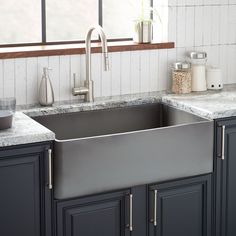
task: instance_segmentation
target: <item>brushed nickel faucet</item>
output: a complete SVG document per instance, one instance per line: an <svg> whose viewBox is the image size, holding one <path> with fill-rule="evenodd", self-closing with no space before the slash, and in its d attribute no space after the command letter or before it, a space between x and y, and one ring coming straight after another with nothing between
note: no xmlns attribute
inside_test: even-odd
<svg viewBox="0 0 236 236"><path fill-rule="evenodd" d="M100 26L92 26L88 31L86 37L86 79L84 82L84 87L76 87L75 84L75 76L74 79L74 88L72 88L72 94L75 96L80 95L84 95L85 97L85 101L88 102L93 102L94 100L94 83L92 79L91 78L91 37L94 30L98 33L101 39L102 46L102 50L104 61L104 70L107 71L109 70L108 50L107 43L107 39L104 31L102 27Z"/></svg>

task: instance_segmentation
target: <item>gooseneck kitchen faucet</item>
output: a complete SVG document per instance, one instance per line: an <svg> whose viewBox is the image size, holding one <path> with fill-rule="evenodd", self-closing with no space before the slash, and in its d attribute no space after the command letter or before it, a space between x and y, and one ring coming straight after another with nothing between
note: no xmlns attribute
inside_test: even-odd
<svg viewBox="0 0 236 236"><path fill-rule="evenodd" d="M88 31L86 37L86 79L84 82L84 87L77 87L76 89L75 82L75 77L74 80L74 88L72 88L72 94L75 96L80 95L84 95L85 97L85 101L88 102L93 102L94 100L94 83L92 79L91 78L91 38L93 31L96 31L99 35L101 39L102 51L103 56L104 60L104 69L105 71L109 70L108 50L107 43L107 39L104 31L102 27L98 25L99 26L92 26Z"/></svg>

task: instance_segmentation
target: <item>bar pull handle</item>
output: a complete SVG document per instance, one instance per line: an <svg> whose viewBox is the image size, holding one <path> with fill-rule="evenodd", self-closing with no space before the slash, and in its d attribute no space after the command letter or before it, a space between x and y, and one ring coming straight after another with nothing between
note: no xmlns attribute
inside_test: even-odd
<svg viewBox="0 0 236 236"><path fill-rule="evenodd" d="M49 182L48 186L50 190L53 188L52 181L52 151L50 148L48 151L48 164L49 178Z"/></svg>
<svg viewBox="0 0 236 236"><path fill-rule="evenodd" d="M134 231L133 230L133 194L129 194L129 224L126 226L128 227L130 232Z"/></svg>
<svg viewBox="0 0 236 236"><path fill-rule="evenodd" d="M157 225L157 190L154 190L154 209L153 213L154 211L153 224L155 228Z"/></svg>
<svg viewBox="0 0 236 236"><path fill-rule="evenodd" d="M225 126L222 126L222 138L221 153L221 159L224 160L225 158Z"/></svg>

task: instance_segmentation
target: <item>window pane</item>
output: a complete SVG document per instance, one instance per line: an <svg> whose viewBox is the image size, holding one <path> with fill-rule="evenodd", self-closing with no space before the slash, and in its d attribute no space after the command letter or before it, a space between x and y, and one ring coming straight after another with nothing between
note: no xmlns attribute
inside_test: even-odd
<svg viewBox="0 0 236 236"><path fill-rule="evenodd" d="M133 36L133 30L134 20L140 17L141 15L141 0L103 0L103 25L108 38L132 38ZM146 7L150 4L150 0L145 0L144 3ZM145 11L145 15L146 17L146 13Z"/></svg>
<svg viewBox="0 0 236 236"><path fill-rule="evenodd" d="M40 42L42 41L41 32L41 0L1 0L0 4L0 44L10 44L27 43Z"/></svg>
<svg viewBox="0 0 236 236"><path fill-rule="evenodd" d="M89 26L96 24L98 24L98 0L46 0L47 32L47 42L58 41L66 41L83 40L85 39L85 35ZM97 38L96 34L94 38Z"/></svg>

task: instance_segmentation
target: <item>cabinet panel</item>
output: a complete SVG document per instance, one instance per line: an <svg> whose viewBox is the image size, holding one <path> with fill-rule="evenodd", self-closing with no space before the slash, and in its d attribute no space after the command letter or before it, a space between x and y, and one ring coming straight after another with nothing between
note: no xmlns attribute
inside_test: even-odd
<svg viewBox="0 0 236 236"><path fill-rule="evenodd" d="M31 157L20 158L16 158L4 160L0 160L0 187L1 191L0 198L0 235L9 236L17 236L21 235L28 236L40 236L40 201L39 160L38 156L29 156Z"/></svg>
<svg viewBox="0 0 236 236"><path fill-rule="evenodd" d="M206 177L202 177L171 182L169 183L151 186L150 193L150 221L149 226L150 232L150 236L156 235L161 236L172 236L176 235L187 236L206 236L211 234L211 194L211 176Z"/></svg>
<svg viewBox="0 0 236 236"><path fill-rule="evenodd" d="M236 176L236 119L231 120L227 118L225 121L221 121L217 123L216 130L217 135L216 144L216 152L215 163L216 167L215 180L215 202L216 206L215 217L215 236L232 236L236 235L236 226L235 222L236 214L236 188L235 184ZM225 124L225 137L224 144L225 148L224 153L224 158L222 161L222 134L223 136L222 127Z"/></svg>
<svg viewBox="0 0 236 236"><path fill-rule="evenodd" d="M33 145L26 145L4 148L0 148L0 235L7 236L52 236L51 225L51 199L52 195L51 190L48 189L48 177L47 173L48 167L47 150L50 148L49 144L41 145L43 144L37 144Z"/></svg>
<svg viewBox="0 0 236 236"><path fill-rule="evenodd" d="M130 232L128 227L129 221L129 212L126 210L129 209L129 191L111 193L99 195L91 197L86 197L73 200L63 201L57 201L57 236L95 236L99 235L106 236L129 236Z"/></svg>

